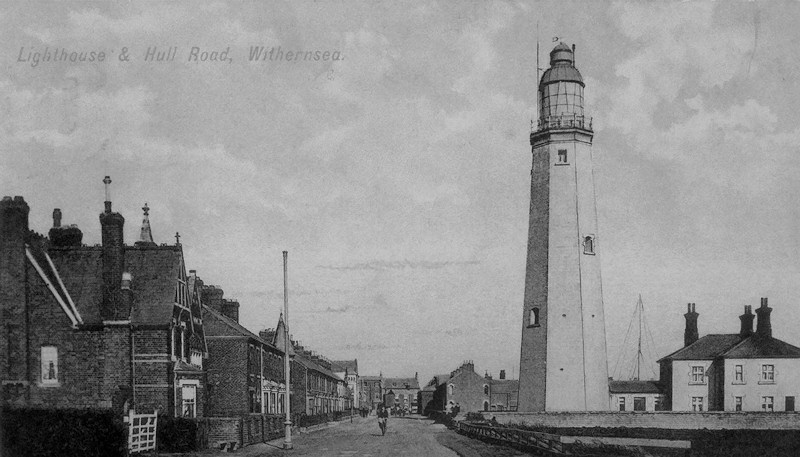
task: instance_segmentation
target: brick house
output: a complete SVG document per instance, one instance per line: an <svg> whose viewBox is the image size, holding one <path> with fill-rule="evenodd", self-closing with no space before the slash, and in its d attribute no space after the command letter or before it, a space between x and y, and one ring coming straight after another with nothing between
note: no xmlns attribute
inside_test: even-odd
<svg viewBox="0 0 800 457"><path fill-rule="evenodd" d="M284 353L268 341L249 331L238 322L239 303L234 300L223 299L224 291L216 286L204 285L201 279L195 279L200 291L209 357L206 365L207 381L207 401L206 414L209 418L209 444L220 442L237 442L240 446L269 440L283 434L284 397L286 392L284 369ZM190 271L190 276L196 278L196 274Z"/></svg>
<svg viewBox="0 0 800 457"><path fill-rule="evenodd" d="M378 405L382 403L382 376L360 376L359 381L359 388L360 404L365 407L374 410Z"/></svg>
<svg viewBox="0 0 800 457"><path fill-rule="evenodd" d="M345 409L350 409L351 404L353 408L359 408L361 399L360 386L358 370L358 363L357 358L353 360L331 361L332 371L339 377L345 380L347 389L349 393L346 401L350 403L344 405Z"/></svg>
<svg viewBox="0 0 800 457"><path fill-rule="evenodd" d="M516 411L519 392L519 381L505 379L505 370L501 370L499 379L495 379L487 373L482 376L475 372L473 361L466 361L450 374L435 375L421 392L423 411L427 414L436 411L451 410L453 406L459 405L461 413L480 411Z"/></svg>
<svg viewBox="0 0 800 457"><path fill-rule="evenodd" d="M755 311L758 317L757 328L753 331L754 316L750 306L745 306L744 313L739 318L741 322L740 332L736 334L710 334L698 339L697 321L699 316L693 303L688 306L684 339L684 347L660 359L660 382L665 394L665 408L674 411L796 411L796 399L800 393L800 349L772 336L770 316L773 309L768 306L766 298L761 298L761 307Z"/></svg>
<svg viewBox="0 0 800 457"><path fill-rule="evenodd" d="M386 378L382 379L383 399L385 405L390 407L395 406L399 408L407 408L412 413L419 413L419 395L420 389L417 374L412 378Z"/></svg>
<svg viewBox="0 0 800 457"><path fill-rule="evenodd" d="M290 402L293 415L297 414L314 415L339 411L350 410L346 400L351 394L347 391L344 379L333 373L331 361L309 350L291 338L289 347L291 364L290 371L291 379ZM281 314L277 327L260 332L260 336L265 340L271 341L274 346L281 349L285 347L285 328L283 318Z"/></svg>
<svg viewBox="0 0 800 457"><path fill-rule="evenodd" d="M61 226L61 210L53 211L53 226L46 237L28 229L29 207L22 197L4 197L0 203L0 359L4 406L26 406L58 408L109 408L122 414L132 407L139 412L151 412L155 409L173 416L198 416L203 414L203 360L206 354L202 317L186 276L181 244L157 246L152 240L146 205L140 239L133 247L123 244L124 216L112 211L107 189L105 209L100 215L102 245L83 246L81 230L74 226Z"/></svg>

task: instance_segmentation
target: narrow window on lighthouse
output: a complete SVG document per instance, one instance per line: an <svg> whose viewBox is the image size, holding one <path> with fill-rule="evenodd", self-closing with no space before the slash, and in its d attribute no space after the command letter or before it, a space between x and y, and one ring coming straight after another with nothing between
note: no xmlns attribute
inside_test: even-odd
<svg viewBox="0 0 800 457"><path fill-rule="evenodd" d="M592 255L595 254L594 249L594 240L593 236L589 235L590 236L585 236L583 244L584 248L584 254L588 254Z"/></svg>
<svg viewBox="0 0 800 457"><path fill-rule="evenodd" d="M537 327L540 326L539 319L539 307L535 307L530 310L529 321L529 326Z"/></svg>
<svg viewBox="0 0 800 457"><path fill-rule="evenodd" d="M560 164L564 164L568 163L567 153L567 149L562 149L558 150L558 163Z"/></svg>

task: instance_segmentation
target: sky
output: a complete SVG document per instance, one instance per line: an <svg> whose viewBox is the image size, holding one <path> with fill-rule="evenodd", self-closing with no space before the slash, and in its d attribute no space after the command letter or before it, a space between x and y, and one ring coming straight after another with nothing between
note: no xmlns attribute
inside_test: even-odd
<svg viewBox="0 0 800 457"><path fill-rule="evenodd" d="M112 207L126 218L125 240L137 241L144 204L148 203L155 242L172 244L180 231L187 267L240 302L240 321L253 332L275 325L283 306L283 250L288 251L289 317L293 338L330 359L358 359L361 375L419 376L422 383L471 359L479 372L518 374L530 193L530 120L535 117L537 40L543 69L557 40L576 45L576 65L584 76L587 114L594 118L593 152L598 211L597 251L601 259L610 373L625 379L631 367L618 361L633 345L622 345L640 293L652 336L652 360L682 347L686 302L697 303L700 333L737 333L743 308L769 296L775 337L800 346L794 324L800 319L796 288L800 281L800 204L800 113L798 2L443 2L188 2L3 2L0 6L0 194L23 196L31 207L30 228L46 234L54 207L62 208L64 224L78 224L88 245L99 243L104 176L110 174ZM106 56L102 62L41 61L45 49ZM144 61L148 48L176 48L172 62ZM277 51L311 52L309 60L277 60ZM273 50L273 60L250 61L252 46Z"/></svg>

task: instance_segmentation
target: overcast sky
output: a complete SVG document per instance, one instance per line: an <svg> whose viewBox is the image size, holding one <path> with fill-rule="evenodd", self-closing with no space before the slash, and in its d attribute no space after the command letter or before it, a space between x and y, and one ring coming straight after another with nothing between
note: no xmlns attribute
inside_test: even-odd
<svg viewBox="0 0 800 457"><path fill-rule="evenodd" d="M274 326L283 307L281 250L289 250L290 322L295 339L330 358L358 358L361 373L428 378L471 358L479 371L518 373L530 189L529 123L536 104L536 41L541 41L541 66L546 68L554 37L577 46L576 63L586 82L587 114L594 116L594 159L610 371L614 369L638 295L642 294L658 358L681 347L686 302L697 302L700 333L737 333L742 308L769 296L775 336L797 346L800 194L800 99L799 4L795 2L535 2L318 2L153 3L5 2L0 7L0 107L0 194L23 195L31 206L30 227L44 234L52 224L52 208L62 208L63 222L79 224L87 244L100 243L98 215L103 209L103 176L111 175L113 208L126 217L126 241L137 240L144 202L149 204L155 242L172 243L179 230L188 268L241 302L241 322L253 331ZM106 53L104 62L33 62L33 54L46 48ZM319 53L319 60L249 62L250 46ZM174 62L144 62L148 46L178 47ZM189 62L192 46L201 52L228 51L226 62Z"/></svg>

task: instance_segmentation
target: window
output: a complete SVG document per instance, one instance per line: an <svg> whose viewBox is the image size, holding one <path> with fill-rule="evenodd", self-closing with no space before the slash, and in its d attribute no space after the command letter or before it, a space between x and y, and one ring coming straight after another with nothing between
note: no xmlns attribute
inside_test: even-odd
<svg viewBox="0 0 800 457"><path fill-rule="evenodd" d="M452 384L450 384L449 387L448 395L453 395L454 393L454 387L456 387Z"/></svg>
<svg viewBox="0 0 800 457"><path fill-rule="evenodd" d="M41 383L47 385L53 385L58 384L58 357L57 348L54 346L43 346L41 349Z"/></svg>
<svg viewBox="0 0 800 457"><path fill-rule="evenodd" d="M196 417L196 391L197 385L193 384L182 384L181 387L182 409L182 417L192 418Z"/></svg>
<svg viewBox="0 0 800 457"><path fill-rule="evenodd" d="M590 255L594 255L595 254L594 249L594 237L590 235L589 236L585 236L583 242L584 250L584 254Z"/></svg>
<svg viewBox="0 0 800 457"><path fill-rule="evenodd" d="M703 411L703 397L692 397L692 411Z"/></svg>
<svg viewBox="0 0 800 457"><path fill-rule="evenodd" d="M529 326L540 326L539 319L539 307L535 307L530 310L529 321Z"/></svg>
<svg viewBox="0 0 800 457"><path fill-rule="evenodd" d="M626 402L625 397L620 397L618 401L619 409L619 411L626 411Z"/></svg>
<svg viewBox="0 0 800 457"><path fill-rule="evenodd" d="M774 410L774 397L770 396L766 396L762 397L762 411L769 412L775 411Z"/></svg>
<svg viewBox="0 0 800 457"><path fill-rule="evenodd" d="M704 384L704 366L691 366L691 384Z"/></svg>
<svg viewBox="0 0 800 457"><path fill-rule="evenodd" d="M202 354L199 350L193 349L191 351L190 363L199 367L202 367Z"/></svg>
<svg viewBox="0 0 800 457"><path fill-rule="evenodd" d="M775 365L767 364L762 365L761 382L764 383L774 383L774 377L775 373L774 366Z"/></svg>
<svg viewBox="0 0 800 457"><path fill-rule="evenodd" d="M558 151L558 163L560 164L564 164L568 163L567 154L567 150L565 149L561 149L559 150Z"/></svg>
<svg viewBox="0 0 800 457"><path fill-rule="evenodd" d="M742 402L743 398L741 396L737 396L736 398L735 396L735 411L742 411Z"/></svg>
<svg viewBox="0 0 800 457"><path fill-rule="evenodd" d="M785 397L785 411L795 411L795 397L793 396L789 396Z"/></svg>
<svg viewBox="0 0 800 457"><path fill-rule="evenodd" d="M483 405L484 411L488 411L489 409L489 403L488 401L484 401Z"/></svg>
<svg viewBox="0 0 800 457"><path fill-rule="evenodd" d="M654 399L654 410L657 411L661 411L662 409L662 402L661 398L658 398L658 397Z"/></svg>
<svg viewBox="0 0 800 457"><path fill-rule="evenodd" d="M646 409L646 398L644 397L634 397L633 400L634 407L633 410L636 411L645 411Z"/></svg>
<svg viewBox="0 0 800 457"><path fill-rule="evenodd" d="M734 383L744 383L743 376L743 365L735 365L734 374Z"/></svg>
<svg viewBox="0 0 800 457"><path fill-rule="evenodd" d="M485 384L484 385L484 394L487 395L489 394L489 386Z"/></svg>

